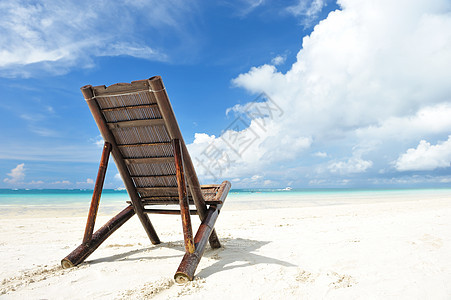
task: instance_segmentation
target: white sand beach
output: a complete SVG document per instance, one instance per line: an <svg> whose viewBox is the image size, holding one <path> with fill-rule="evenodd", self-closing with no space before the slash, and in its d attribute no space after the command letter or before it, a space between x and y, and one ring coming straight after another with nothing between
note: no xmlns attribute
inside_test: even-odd
<svg viewBox="0 0 451 300"><path fill-rule="evenodd" d="M178 216L149 215L163 243L156 246L151 245L136 216L116 232L80 266L62 270L59 261L80 244L86 222L82 211L54 214L40 210L18 214L11 213L0 220L0 299L7 299L215 299L451 299L451 198L447 197L418 197L412 200L388 199L382 202L302 207L246 209L226 203L215 227L224 247L213 251L208 247L197 269L195 281L182 285L174 284L173 276L184 253L180 221ZM98 226L110 218L104 214L97 221Z"/></svg>

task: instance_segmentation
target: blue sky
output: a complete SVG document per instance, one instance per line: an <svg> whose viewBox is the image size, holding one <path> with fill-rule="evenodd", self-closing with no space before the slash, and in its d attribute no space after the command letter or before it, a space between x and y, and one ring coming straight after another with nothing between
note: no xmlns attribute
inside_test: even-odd
<svg viewBox="0 0 451 300"><path fill-rule="evenodd" d="M338 1L312 0L274 1L268 0L207 1L124 1L120 4L104 1L26 1L13 0L0 3L0 81L0 188L93 188L101 151L101 137L79 90L85 84L99 85L143 79L156 75L162 76L181 128L203 184L228 178L235 188L256 187L448 187L451 182L451 3L445 0L381 1L342 0ZM122 187L114 163L110 163L105 188Z"/></svg>

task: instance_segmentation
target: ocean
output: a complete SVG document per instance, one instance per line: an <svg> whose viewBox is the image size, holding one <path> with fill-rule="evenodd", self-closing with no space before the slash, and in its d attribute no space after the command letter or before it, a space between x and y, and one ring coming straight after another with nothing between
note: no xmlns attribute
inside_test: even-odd
<svg viewBox="0 0 451 300"><path fill-rule="evenodd" d="M235 189L231 190L224 206L224 210L257 209L263 209L289 207L300 207L334 205L420 200L432 198L451 199L451 189L443 188L439 189ZM65 189L0 189L0 217L5 217L43 215L68 215L73 216L86 215L89 208L93 190ZM102 193L99 214L112 214L124 206L129 199L126 190L113 190L105 189Z"/></svg>

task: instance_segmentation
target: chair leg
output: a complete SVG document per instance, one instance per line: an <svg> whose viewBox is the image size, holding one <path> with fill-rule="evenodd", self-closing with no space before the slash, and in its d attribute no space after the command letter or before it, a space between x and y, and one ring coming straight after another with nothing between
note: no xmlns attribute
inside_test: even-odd
<svg viewBox="0 0 451 300"><path fill-rule="evenodd" d="M98 210L101 195L103 188L104 181L107 169L109 157L111 150L111 144L105 141L98 172L94 189L90 208L86 226L83 241L83 243L87 243L91 240L93 231L94 231L95 222Z"/></svg>
<svg viewBox="0 0 451 300"><path fill-rule="evenodd" d="M217 248L221 248L221 244L217 235L215 228L213 228L212 232L209 238L209 241L211 248L215 249Z"/></svg>
<svg viewBox="0 0 451 300"><path fill-rule="evenodd" d="M63 268L69 268L77 265L81 263L101 245L107 238L127 221L135 214L135 212L132 206L129 206L122 211L110 220L93 234L91 240L86 243L83 243L80 245L60 262Z"/></svg>
<svg viewBox="0 0 451 300"><path fill-rule="evenodd" d="M185 249L187 253L193 253L195 249L192 230L188 197L183 164L182 152L180 145L180 141L177 139L173 139L172 142L174 154L176 171L176 176L178 188L180 211L184 236Z"/></svg>
<svg viewBox="0 0 451 300"><path fill-rule="evenodd" d="M193 280L195 271L202 257L206 247L207 242L209 238L213 231L214 225L218 217L220 206L216 207L211 205L207 212L207 216L202 222L198 230L194 239L195 247L195 251L192 253L185 253L181 263L174 277L175 281L178 283L184 283Z"/></svg>

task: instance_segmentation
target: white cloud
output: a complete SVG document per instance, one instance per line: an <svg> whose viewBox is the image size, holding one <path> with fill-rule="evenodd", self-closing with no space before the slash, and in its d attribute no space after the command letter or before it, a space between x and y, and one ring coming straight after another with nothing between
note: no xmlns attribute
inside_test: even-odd
<svg viewBox="0 0 451 300"><path fill-rule="evenodd" d="M23 164L18 164L16 167L11 170L11 172L7 174L10 178L4 178L3 182L7 183L8 184L13 184L19 186L39 186L45 183L41 180L33 180L29 182L24 182L25 176L26 176L25 171L26 171L25 164L26 163L21 163Z"/></svg>
<svg viewBox="0 0 451 300"><path fill-rule="evenodd" d="M297 17L302 17L302 24L306 27L311 26L314 21L318 18L318 15L326 4L324 0L312 0L314 1L306 0L299 0L297 4L293 6L287 7L287 11Z"/></svg>
<svg viewBox="0 0 451 300"><path fill-rule="evenodd" d="M451 89L444 78L448 76L451 63L451 51L443 41L451 41L451 33L441 28L451 28L451 19L447 14L434 13L434 9L418 12L426 8L421 5L410 4L407 10L402 3L382 1L366 6L358 1L348 0L343 11L332 12L329 17L318 25L310 36L303 38L303 48L297 55L298 60L286 74L278 73L275 67L267 65L251 69L248 73L240 75L234 82L252 92L265 92L282 104L291 104L292 110L300 113L314 127L319 121L321 126L334 127L337 123L342 129L373 124L385 118L414 113L425 104L431 104L446 100L447 94ZM424 30L431 34L418 34ZM418 46L418 40L424 41Z"/></svg>
<svg viewBox="0 0 451 300"><path fill-rule="evenodd" d="M102 136L100 135L99 135L95 138L89 139L99 148L103 148L105 143L105 142Z"/></svg>
<svg viewBox="0 0 451 300"><path fill-rule="evenodd" d="M116 180L122 181L122 177L121 177L120 173L116 173L114 177L115 181Z"/></svg>
<svg viewBox="0 0 451 300"><path fill-rule="evenodd" d="M399 171L422 171L433 170L437 168L451 167L451 134L447 141L441 142L435 145L431 145L428 141L421 140L417 148L411 148L406 151L406 153L402 154L395 163L396 169Z"/></svg>
<svg viewBox="0 0 451 300"><path fill-rule="evenodd" d="M315 186L313 187L322 186L344 186L349 184L351 180L347 179L340 179L336 180L324 179L313 179L308 182L309 187L310 186Z"/></svg>
<svg viewBox="0 0 451 300"><path fill-rule="evenodd" d="M71 182L67 180L62 180L60 181L56 181L51 183L51 184L58 185L67 185L71 184Z"/></svg>
<svg viewBox="0 0 451 300"><path fill-rule="evenodd" d="M271 60L271 63L276 66L279 65L283 64L286 60L286 58L288 57L279 55L275 57Z"/></svg>
<svg viewBox="0 0 451 300"><path fill-rule="evenodd" d="M309 181L309 185L315 186L320 185L324 185L326 182L326 180L324 179L313 179Z"/></svg>
<svg viewBox="0 0 451 300"><path fill-rule="evenodd" d="M390 178L376 178L371 180L374 184L381 185L381 184L388 185L393 185L397 186L401 185L408 186L417 186L423 184L431 184L431 185L448 183L451 182L451 176L439 176L423 175L413 174L415 175L402 176Z"/></svg>
<svg viewBox="0 0 451 300"><path fill-rule="evenodd" d="M322 158L326 158L328 156L326 152L323 152L319 151L315 153L312 155L318 157Z"/></svg>
<svg viewBox="0 0 451 300"><path fill-rule="evenodd" d="M111 45L106 49L101 49L103 50L97 54L100 56L131 56L144 59L151 59L163 61L168 60L168 56L165 54L155 50L145 45L136 44L136 42L131 44L129 43L118 42Z"/></svg>
<svg viewBox="0 0 451 300"><path fill-rule="evenodd" d="M379 124L357 129L356 133L359 138L363 140L371 140L390 139L394 140L402 138L405 139L414 139L418 136L434 134L446 133L451 131L451 103L441 103L421 108L413 115L390 117L382 120Z"/></svg>
<svg viewBox="0 0 451 300"><path fill-rule="evenodd" d="M23 162L22 164L18 164L15 168L12 169L10 173L6 174L11 178L5 178L3 181L7 183L13 184L22 182L25 177L25 165Z"/></svg>
<svg viewBox="0 0 451 300"><path fill-rule="evenodd" d="M40 180L37 181L33 180L27 184L34 185L40 185L44 184L44 181Z"/></svg>
<svg viewBox="0 0 451 300"><path fill-rule="evenodd" d="M249 177L238 178L235 178L231 180L236 188L261 187L264 186L270 186L274 185L274 181L270 179L266 179L264 175L256 174L253 175Z"/></svg>
<svg viewBox="0 0 451 300"><path fill-rule="evenodd" d="M333 162L329 164L328 169L333 173L347 174L360 173L364 172L373 165L373 162L368 160L363 160L362 158L358 157L352 157L345 161L343 161Z"/></svg>
<svg viewBox="0 0 451 300"><path fill-rule="evenodd" d="M50 0L42 2L26 2L18 0L0 2L0 10L2 14L0 21L0 29L2 33L0 37L0 76L30 76L33 72L46 71L57 73L66 72L68 68L75 66L92 67L92 57L125 55L152 60L168 60L167 55L159 50L152 48L152 36L142 30L157 29L159 33L164 29L172 29L172 36L178 35L180 39L185 39L183 31L184 21L196 5L195 1L187 2L179 0L167 2L155 1L127 1L123 3L103 1L92 2L85 0L78 1Z"/></svg>
<svg viewBox="0 0 451 300"><path fill-rule="evenodd" d="M257 181L262 179L264 177L260 175L253 175L251 178L252 181Z"/></svg>
<svg viewBox="0 0 451 300"><path fill-rule="evenodd" d="M92 185L94 184L94 180L90 178L87 178L86 181L82 182L77 182L78 185Z"/></svg>
<svg viewBox="0 0 451 300"><path fill-rule="evenodd" d="M294 130L290 133L281 131L282 127L280 123L268 117L264 118L251 120L249 126L245 127L243 119L238 118L233 121L230 128L223 133L220 137L210 136L206 134L196 134L194 142L188 146L198 173L208 178L250 176L257 171L260 171L270 164L279 161L294 159L305 149L309 148L311 142L310 138L295 134ZM295 139L289 139L290 135L297 138Z"/></svg>
<svg viewBox="0 0 451 300"><path fill-rule="evenodd" d="M241 0L237 1L235 0L233 1L228 1L221 3L227 5L225 6L230 6L234 8L238 17L244 17L251 13L256 9L265 3L265 0Z"/></svg>
<svg viewBox="0 0 451 300"><path fill-rule="evenodd" d="M277 170L284 166L302 167L307 166L325 176L330 172L337 174L372 172L387 168L406 144L432 135L441 136L450 132L451 88L449 81L451 74L451 4L444 0L420 1L393 1L385 0L374 2L354 0L343 0L338 2L343 10L331 12L327 18L318 24L310 35L303 38L302 48L297 55L297 60L286 73L280 73L274 65L265 65L251 68L247 73L241 74L232 81L234 85L255 94L265 93L283 112L281 116L252 119L248 126L226 131L221 136L197 135L193 144L189 145L193 157L209 163L204 149L215 148L220 155L226 153L231 159L223 168L214 170L215 164L210 164L202 175L220 174L232 177L247 177L267 171ZM337 159L322 168L315 168L307 158L321 151ZM224 142L231 134L236 141L254 141L239 155ZM252 103L231 107L226 113L246 114ZM316 178L313 170L307 176L320 182L321 178ZM265 126L258 126L262 118Z"/></svg>

